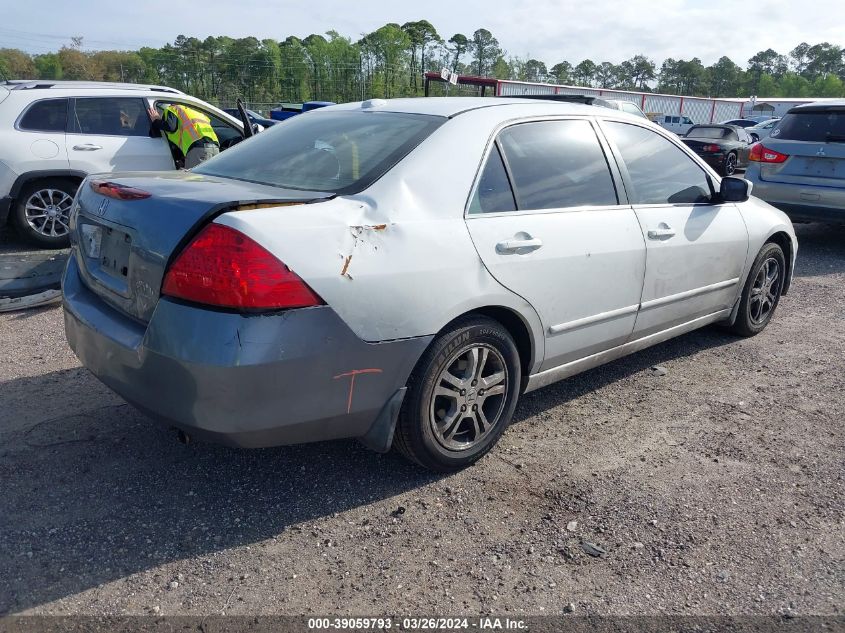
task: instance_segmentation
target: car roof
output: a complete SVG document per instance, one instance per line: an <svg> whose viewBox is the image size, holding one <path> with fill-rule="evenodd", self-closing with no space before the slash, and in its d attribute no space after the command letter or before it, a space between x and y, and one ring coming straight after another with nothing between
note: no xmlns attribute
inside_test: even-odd
<svg viewBox="0 0 845 633"><path fill-rule="evenodd" d="M553 114L608 114L608 108L561 101L494 97L416 97L418 98L374 99L368 101L340 104L323 108L314 112L322 112L344 110L360 110L415 114L423 114L446 117L453 117L463 113L484 108L521 106L534 115Z"/></svg>
<svg viewBox="0 0 845 633"><path fill-rule="evenodd" d="M181 91L164 86L151 84L140 84L112 82L73 81L57 80L6 80L0 84L10 90L72 90L109 90L159 92L171 94L185 94Z"/></svg>
<svg viewBox="0 0 845 633"><path fill-rule="evenodd" d="M845 108L845 99L833 99L831 100L823 101L800 105L792 108L787 113L814 111L824 111L830 109L834 109L838 111Z"/></svg>

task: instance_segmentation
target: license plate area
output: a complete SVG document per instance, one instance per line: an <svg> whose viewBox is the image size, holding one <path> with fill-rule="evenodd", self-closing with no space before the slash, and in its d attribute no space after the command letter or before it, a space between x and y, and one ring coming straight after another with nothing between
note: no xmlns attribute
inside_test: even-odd
<svg viewBox="0 0 845 633"><path fill-rule="evenodd" d="M829 178L834 177L835 175L837 160L829 158L808 158L805 167L805 173L809 176Z"/></svg>
<svg viewBox="0 0 845 633"><path fill-rule="evenodd" d="M129 292L130 261L132 245L132 239L129 234L118 229L98 223L80 222L79 232L80 242L80 250L85 254L85 267L92 276L113 292L128 298Z"/></svg>

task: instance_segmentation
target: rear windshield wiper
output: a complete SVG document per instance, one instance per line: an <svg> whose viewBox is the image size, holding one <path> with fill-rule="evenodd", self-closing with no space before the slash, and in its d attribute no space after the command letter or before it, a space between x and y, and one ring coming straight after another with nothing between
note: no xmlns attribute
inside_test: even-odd
<svg viewBox="0 0 845 633"><path fill-rule="evenodd" d="M827 133L825 137L825 142L845 142L845 135Z"/></svg>

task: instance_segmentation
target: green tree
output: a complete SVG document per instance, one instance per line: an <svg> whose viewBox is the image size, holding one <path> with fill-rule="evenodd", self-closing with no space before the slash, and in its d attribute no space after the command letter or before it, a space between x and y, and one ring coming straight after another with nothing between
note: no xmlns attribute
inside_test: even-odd
<svg viewBox="0 0 845 633"><path fill-rule="evenodd" d="M460 64L460 59L462 55L468 51L470 45L470 41L464 34L456 33L448 41L452 46L451 50L454 55L454 61L451 66L453 70L457 70Z"/></svg>
<svg viewBox="0 0 845 633"><path fill-rule="evenodd" d="M36 77L37 70L36 65L30 55L18 49L2 48L0 51L0 71L7 79L27 79Z"/></svg>
<svg viewBox="0 0 845 633"><path fill-rule="evenodd" d="M486 76L491 74L494 65L498 59L503 54L498 41L489 30L481 28L475 31L469 45L469 51L473 56L473 68L476 75L481 76Z"/></svg>
<svg viewBox="0 0 845 633"><path fill-rule="evenodd" d="M572 77L573 69L572 64L567 61L563 61L556 64L550 69L550 73L555 83L562 84L568 84L573 81Z"/></svg>
<svg viewBox="0 0 845 633"><path fill-rule="evenodd" d="M591 59L586 59L582 61L574 68L573 75L577 85L586 86L592 86L597 68L596 64Z"/></svg>

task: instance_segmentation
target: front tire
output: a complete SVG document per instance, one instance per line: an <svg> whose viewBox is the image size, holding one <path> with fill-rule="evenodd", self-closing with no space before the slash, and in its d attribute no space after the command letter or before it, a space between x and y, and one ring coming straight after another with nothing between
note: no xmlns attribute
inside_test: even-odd
<svg viewBox="0 0 845 633"><path fill-rule="evenodd" d="M406 457L428 469L438 472L451 472L471 465L490 450L510 423L518 398L521 382L521 371L518 350L508 331L498 322L484 316L469 316L457 320L438 335L420 359L409 380L408 391L400 413L394 438L394 447Z"/></svg>
<svg viewBox="0 0 845 633"><path fill-rule="evenodd" d="M20 235L33 244L44 248L57 249L69 246L69 216L74 197L78 188L78 183L60 178L49 178L30 183L23 187L17 197L14 210L14 220Z"/></svg>
<svg viewBox="0 0 845 633"><path fill-rule="evenodd" d="M779 302L786 274L786 261L783 251L779 245L767 242L761 250L753 264L740 299L740 307L732 331L742 336L752 336L761 332L769 323Z"/></svg>

